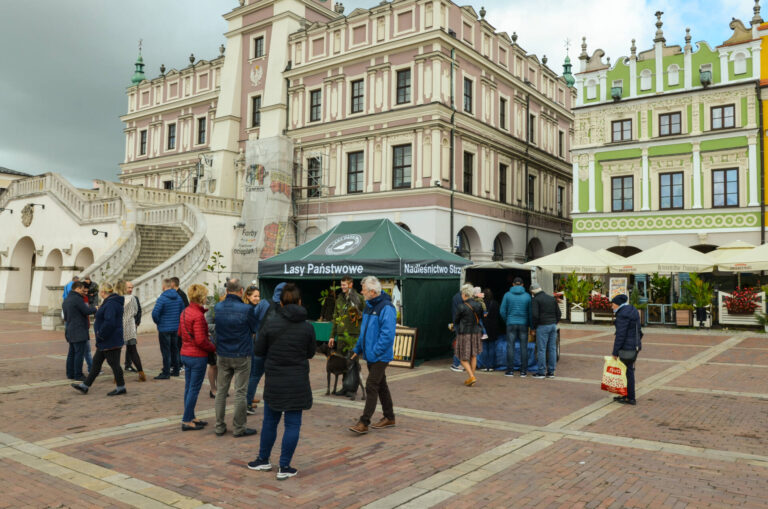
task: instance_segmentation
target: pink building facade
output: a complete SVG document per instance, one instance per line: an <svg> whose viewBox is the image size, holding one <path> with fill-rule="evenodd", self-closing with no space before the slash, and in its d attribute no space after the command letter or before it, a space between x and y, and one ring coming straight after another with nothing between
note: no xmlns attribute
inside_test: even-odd
<svg viewBox="0 0 768 509"><path fill-rule="evenodd" d="M124 183L243 198L247 141L286 137L293 143L295 241L306 242L343 220L387 217L429 241L477 260L525 260L563 248L570 239L572 106L576 94L561 76L516 43L517 37L501 33L471 7L440 0L399 0L345 14L339 5L332 11L314 0L245 0L224 16L229 24L225 55L147 80L128 88L128 113L121 118L126 124L126 155L121 177ZM205 138L199 135L204 122Z"/></svg>

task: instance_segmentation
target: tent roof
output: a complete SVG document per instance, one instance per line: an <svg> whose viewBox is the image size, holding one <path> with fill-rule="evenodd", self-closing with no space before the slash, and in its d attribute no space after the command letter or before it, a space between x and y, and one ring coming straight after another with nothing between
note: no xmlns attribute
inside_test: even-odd
<svg viewBox="0 0 768 509"><path fill-rule="evenodd" d="M463 266L472 263L466 259L448 252L401 228L387 219L348 221L340 223L324 234L296 248L259 262L259 277L295 279L302 278L325 279L347 275L359 277L367 275L390 278L459 278Z"/></svg>
<svg viewBox="0 0 768 509"><path fill-rule="evenodd" d="M626 273L652 273L656 272L665 273L700 272L712 272L714 264L711 257L674 241L669 241L627 258L620 263L611 265L611 272Z"/></svg>
<svg viewBox="0 0 768 509"><path fill-rule="evenodd" d="M590 250L579 245L575 245L565 249L531 261L526 264L531 267L537 266L548 270L554 273L569 273L574 272L580 274L597 274L608 273L611 262L605 259L600 255Z"/></svg>

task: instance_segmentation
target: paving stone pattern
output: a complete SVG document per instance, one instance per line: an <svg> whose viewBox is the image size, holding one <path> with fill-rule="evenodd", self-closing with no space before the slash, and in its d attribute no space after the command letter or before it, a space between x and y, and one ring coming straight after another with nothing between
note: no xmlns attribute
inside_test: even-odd
<svg viewBox="0 0 768 509"><path fill-rule="evenodd" d="M361 414L363 402L326 395L325 358L311 360L311 379L316 404L304 415L301 438L293 463L300 475L280 483L273 472L253 472L244 467L258 452L259 438L216 437L213 431L213 404L206 381L198 401L197 414L212 423L204 432L180 432L184 378L139 383L135 374L126 374L128 395L115 398L105 396L115 383L107 365L87 396L70 389L64 367L67 346L62 333L39 331L40 314L0 310L0 403L4 422L0 429L0 507L203 507L373 507L554 507L768 507L768 439L764 437L768 411L768 339L756 333L648 329L637 368L638 406L620 406L598 387L604 356L610 354L613 338L609 326L562 326L562 355L555 380L508 378L501 372L479 374L476 387L463 387L464 374L448 371L449 359L430 360L413 370L389 368L388 377L396 407L397 427L356 437L346 430ZM139 350L149 378L158 372L162 361L154 333L139 337ZM260 430L261 408L248 424ZM279 438L270 460L277 464L281 444Z"/></svg>

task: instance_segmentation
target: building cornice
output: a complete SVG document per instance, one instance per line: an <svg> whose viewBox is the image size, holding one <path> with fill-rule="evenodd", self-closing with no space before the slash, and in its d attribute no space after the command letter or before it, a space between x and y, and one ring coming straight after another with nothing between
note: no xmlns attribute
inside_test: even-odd
<svg viewBox="0 0 768 509"><path fill-rule="evenodd" d="M180 108L195 106L201 103L211 101L217 101L219 94L219 88L200 95L194 96L180 100L166 102L162 104L145 109L129 113L121 116L120 119L123 122L128 122L143 118L147 116L168 113Z"/></svg>
<svg viewBox="0 0 768 509"><path fill-rule="evenodd" d="M675 145L683 143L698 143L708 141L747 136L759 136L759 130L756 128L740 128L738 129L730 129L726 132L719 131L715 133L709 132L698 134L690 134L678 136L660 138L644 141L640 141L628 143L606 144L584 147L574 147L571 151L572 157L584 154L595 154L605 152L610 152L623 150L642 149L648 149L652 147L671 145Z"/></svg>

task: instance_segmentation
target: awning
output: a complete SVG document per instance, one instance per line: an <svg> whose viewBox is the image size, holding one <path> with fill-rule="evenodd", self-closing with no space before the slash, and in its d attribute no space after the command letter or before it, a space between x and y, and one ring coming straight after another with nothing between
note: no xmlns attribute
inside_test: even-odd
<svg viewBox="0 0 768 509"><path fill-rule="evenodd" d="M600 255L590 250L578 245L573 246L546 256L536 259L526 263L529 267L540 267L554 273L599 274L608 273L611 262L605 259Z"/></svg>
<svg viewBox="0 0 768 509"><path fill-rule="evenodd" d="M749 250L741 250L717 263L718 270L730 272L755 272L764 270L768 270L768 244L764 244Z"/></svg>
<svg viewBox="0 0 768 509"><path fill-rule="evenodd" d="M712 272L714 263L709 256L674 241L669 241L626 258L622 263L610 265L611 272L620 273L677 273L700 272Z"/></svg>

